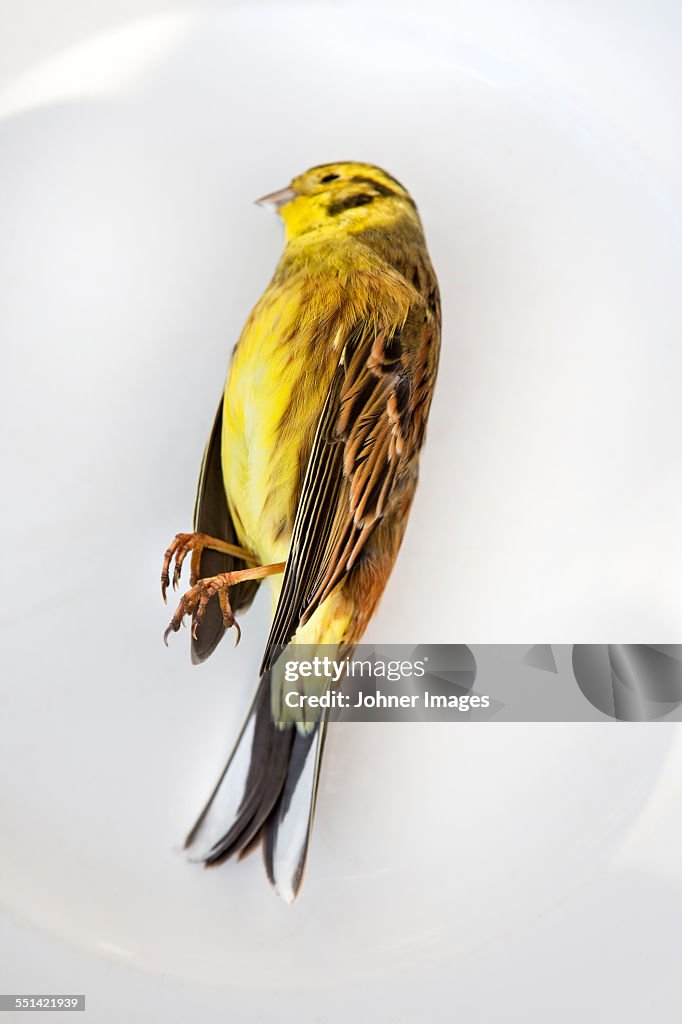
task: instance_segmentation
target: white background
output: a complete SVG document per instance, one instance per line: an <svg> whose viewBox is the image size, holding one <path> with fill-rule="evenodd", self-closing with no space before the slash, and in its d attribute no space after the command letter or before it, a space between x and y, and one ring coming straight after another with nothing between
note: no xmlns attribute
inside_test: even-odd
<svg viewBox="0 0 682 1024"><path fill-rule="evenodd" d="M680 940L681 740L675 726L343 726L328 742L308 875L299 904L287 908L269 891L258 856L208 873L187 864L178 847L226 756L249 700L267 625L262 601L246 619L239 651L226 641L205 667L191 668L183 635L165 652L160 637L168 617L158 595L159 558L173 533L189 528L196 473L232 346L281 249L281 225L251 203L312 164L341 158L379 162L409 187L421 211L444 299L443 355L420 488L403 551L367 640L418 642L673 642L680 637L681 377L679 57L682 18L673 5L629 3L325 4L47 3L0 4L0 282L4 462L1 716L0 991L86 992L91 1020L339 1020L479 1019L640 1021L645 1010L662 1023L679 1019L675 971Z"/></svg>

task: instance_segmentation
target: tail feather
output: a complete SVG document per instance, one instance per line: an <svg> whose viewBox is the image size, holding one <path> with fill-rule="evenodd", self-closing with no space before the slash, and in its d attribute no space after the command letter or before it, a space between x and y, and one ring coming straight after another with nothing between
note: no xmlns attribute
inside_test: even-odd
<svg viewBox="0 0 682 1024"><path fill-rule="evenodd" d="M312 732L306 735L296 732L285 785L276 808L269 818L265 828L264 841L264 857L268 878L283 898L292 903L298 894L303 879L316 798L317 784L326 728L326 718L316 724Z"/></svg>
<svg viewBox="0 0 682 1024"><path fill-rule="evenodd" d="M251 750L255 729L255 716L252 709L245 722L232 753L212 793L194 825L185 840L184 847L190 852L192 860L203 861L208 853L225 835L225 823L232 821L237 817L243 799L250 766Z"/></svg>
<svg viewBox="0 0 682 1024"><path fill-rule="evenodd" d="M318 723L304 736L293 724L281 729L272 721L269 671L262 676L256 696L233 752L210 798L187 838L185 845L194 860L215 864L234 855L242 857L264 838L264 855L268 877L279 893L290 903L294 900L299 890L304 870L314 806L325 722Z"/></svg>

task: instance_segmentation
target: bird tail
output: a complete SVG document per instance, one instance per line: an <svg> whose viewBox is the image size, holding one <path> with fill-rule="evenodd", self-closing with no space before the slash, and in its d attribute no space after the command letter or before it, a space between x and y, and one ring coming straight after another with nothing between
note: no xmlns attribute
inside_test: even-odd
<svg viewBox="0 0 682 1024"><path fill-rule="evenodd" d="M293 902L298 894L304 873L317 789L317 784L326 728L326 714L303 733L294 722L283 727L273 720L271 708L271 671L262 675L256 695L235 747L213 792L184 844L194 859L213 865L235 854L241 858L262 840L265 865L270 882L287 902Z"/></svg>

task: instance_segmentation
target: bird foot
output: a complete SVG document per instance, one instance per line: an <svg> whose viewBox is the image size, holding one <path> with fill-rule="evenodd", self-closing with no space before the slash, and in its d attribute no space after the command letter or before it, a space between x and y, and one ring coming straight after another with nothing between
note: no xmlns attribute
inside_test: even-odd
<svg viewBox="0 0 682 1024"><path fill-rule="evenodd" d="M240 573L223 573L218 575L198 580L183 596L173 617L164 634L164 642L168 645L168 638L171 633L179 630L186 615L192 615L192 633L195 640L197 627L204 615L206 607L211 598L217 595L220 603L225 629L235 627L237 631L237 645L241 637L241 631L232 611L229 599L229 587L240 580L233 579Z"/></svg>
<svg viewBox="0 0 682 1024"><path fill-rule="evenodd" d="M167 591L170 581L170 567L174 558L175 562L173 571L172 584L174 590L178 589L183 564L187 555L191 550L192 554L190 569L190 586L194 587L198 582L201 557L203 550L207 548L237 557L248 563L256 561L251 553L245 549L202 533L178 533L164 554L161 578L161 586L162 596L165 604L167 597Z"/></svg>
<svg viewBox="0 0 682 1024"><path fill-rule="evenodd" d="M197 639L196 628L204 615L207 604L216 594L220 603L225 629L235 627L237 631L237 643L239 643L241 631L232 611L229 599L229 588L239 583L282 573L285 567L285 561L268 565L227 572L197 580L191 588L182 598L175 613L164 634L164 641L167 645L170 634L178 631L186 615L191 615L193 624L192 628L193 636ZM246 553L249 558L254 557Z"/></svg>

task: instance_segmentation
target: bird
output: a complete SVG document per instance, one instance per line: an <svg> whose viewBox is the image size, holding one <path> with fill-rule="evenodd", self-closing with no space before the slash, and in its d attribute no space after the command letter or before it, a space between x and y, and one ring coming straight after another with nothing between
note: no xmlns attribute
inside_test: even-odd
<svg viewBox="0 0 682 1024"><path fill-rule="evenodd" d="M204 662L232 626L241 635L235 614L249 607L263 579L271 591L272 617L253 703L228 763L184 845L192 858L209 866L262 845L267 877L289 904L298 896L305 870L328 714L324 710L302 722L276 714L283 681L277 663L286 645L319 645L349 657L362 637L396 561L417 484L418 469L437 372L442 328L439 289L415 201L397 179L371 163L341 161L315 166L257 202L276 211L285 223L285 247L271 282L249 316L234 350L200 471L191 532L177 534L164 555L161 583L164 601L171 581L178 588L185 558L190 557L190 583L164 635L164 641L191 617L191 661Z"/></svg>

